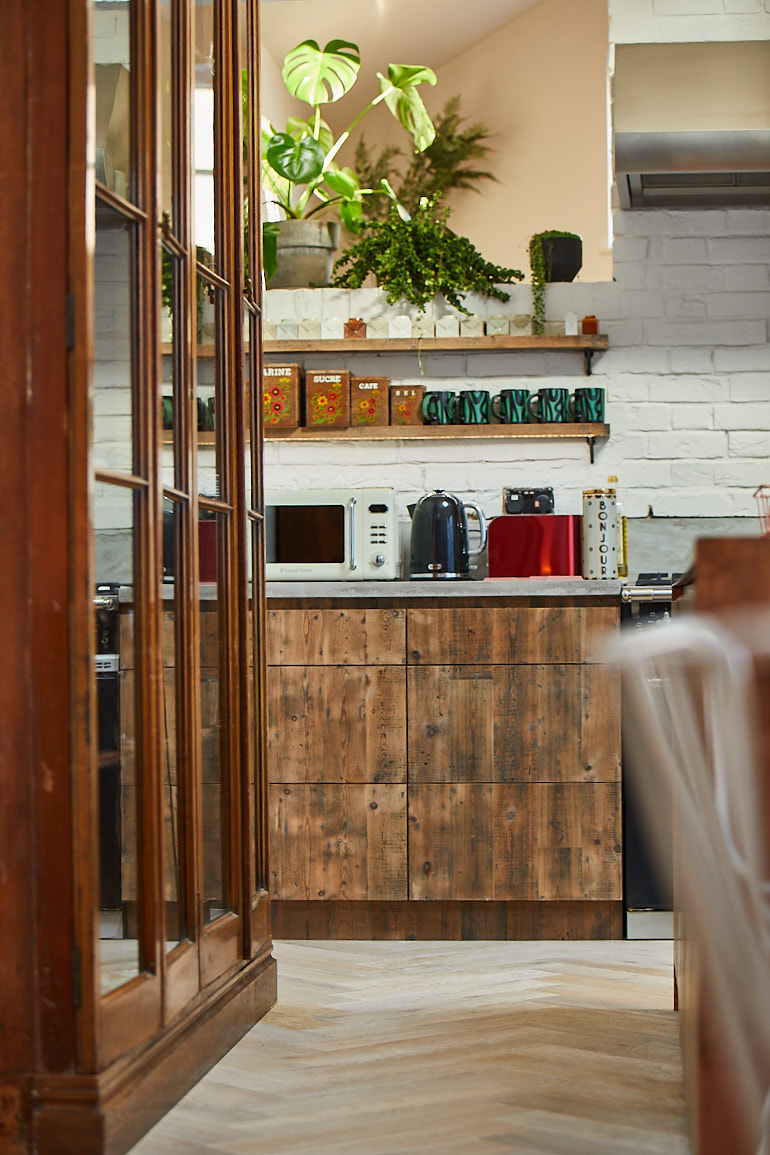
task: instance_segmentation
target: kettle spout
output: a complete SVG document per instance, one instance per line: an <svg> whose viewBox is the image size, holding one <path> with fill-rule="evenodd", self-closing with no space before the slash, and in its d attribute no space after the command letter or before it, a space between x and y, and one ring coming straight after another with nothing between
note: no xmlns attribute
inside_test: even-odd
<svg viewBox="0 0 770 1155"><path fill-rule="evenodd" d="M407 504L407 509L411 520L413 517L414 512L417 503Z"/></svg>

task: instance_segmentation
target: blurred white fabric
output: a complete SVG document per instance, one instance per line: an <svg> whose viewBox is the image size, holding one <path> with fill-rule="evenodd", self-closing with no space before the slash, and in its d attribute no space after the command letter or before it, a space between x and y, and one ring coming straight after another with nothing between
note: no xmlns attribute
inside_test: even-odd
<svg viewBox="0 0 770 1155"><path fill-rule="evenodd" d="M768 884L765 807L756 748L758 707L753 657L768 652L769 620L736 619L736 629L695 614L657 629L624 633L611 644L608 657L622 669L627 704L625 743L633 786L638 792L653 843L661 823L656 821L656 809L669 794L674 812L674 855L676 863L676 904L690 919L728 1052L733 1061L743 1095L749 1124L756 1134L759 1154L770 1155L770 888ZM671 848L657 847L662 864Z"/></svg>

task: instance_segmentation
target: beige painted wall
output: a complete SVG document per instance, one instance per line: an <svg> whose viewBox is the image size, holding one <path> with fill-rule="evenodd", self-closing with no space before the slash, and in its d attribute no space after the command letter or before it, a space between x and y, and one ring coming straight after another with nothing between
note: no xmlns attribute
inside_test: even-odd
<svg viewBox="0 0 770 1155"><path fill-rule="evenodd" d="M580 281L611 280L612 260L609 248L606 98L608 39L607 0L542 0L491 36L439 67L437 87L423 86L424 99L431 113L436 113L450 96L460 93L462 116L486 123L494 135L487 166L499 177L500 183L485 182L480 193L453 193L451 227L470 238L488 260L522 269L529 280L528 241L533 232L559 227L582 235L585 255ZM338 106L326 106L326 118L339 132L364 104L369 76L385 68L387 60L362 61L362 74L356 87ZM370 144L396 143L406 149L410 141L385 110L379 108L365 120L364 135ZM263 112L279 121L287 112L277 65L268 61L263 76ZM425 61L417 42L408 63ZM472 12L463 6L462 19L472 19ZM341 158L351 160L352 149Z"/></svg>
<svg viewBox="0 0 770 1155"><path fill-rule="evenodd" d="M486 257L500 264L511 264L529 274L527 244L532 233L555 227L576 232L583 236L584 264L578 279L586 281L611 280L612 262L608 244L608 188L606 103L608 39L606 0L544 0L493 36L442 68L439 77L442 93L461 93L463 114L483 120L495 134L492 168L501 183L484 185L482 195L464 191L454 197L451 227L469 236Z"/></svg>

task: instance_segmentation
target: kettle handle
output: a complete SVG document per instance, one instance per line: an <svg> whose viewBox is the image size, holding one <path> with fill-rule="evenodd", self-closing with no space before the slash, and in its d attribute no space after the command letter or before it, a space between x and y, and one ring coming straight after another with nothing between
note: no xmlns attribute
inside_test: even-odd
<svg viewBox="0 0 770 1155"><path fill-rule="evenodd" d="M480 543L477 549L469 550L469 556L477 556L482 553L486 546L487 542L487 525L483 512L477 503L472 501L468 501L463 503L464 508L474 510L477 516L480 525L481 537Z"/></svg>

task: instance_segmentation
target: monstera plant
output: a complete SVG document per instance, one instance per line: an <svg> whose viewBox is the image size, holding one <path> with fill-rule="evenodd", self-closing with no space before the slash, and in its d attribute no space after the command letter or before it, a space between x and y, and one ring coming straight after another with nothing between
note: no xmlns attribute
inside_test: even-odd
<svg viewBox="0 0 770 1155"><path fill-rule="evenodd" d="M436 76L429 68L417 65L389 64L386 76L378 72L379 92L339 136L335 136L321 114L322 106L337 101L352 89L358 77L360 66L359 49L354 43L334 38L322 50L315 40L306 40L290 51L283 61L282 76L289 94L311 106L308 117L290 117L283 132L265 121L262 126L262 179L269 198L279 205L288 219L302 220L333 212L351 232L357 233L362 226L362 199L376 190L364 189L353 169L337 164L339 151L364 117L379 104L384 104L411 136L418 153L428 147L435 137L435 129L418 90L421 83L436 84Z"/></svg>

